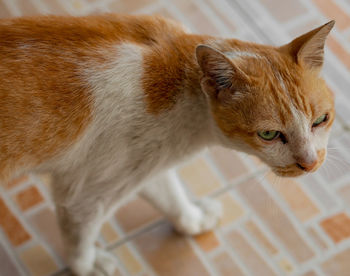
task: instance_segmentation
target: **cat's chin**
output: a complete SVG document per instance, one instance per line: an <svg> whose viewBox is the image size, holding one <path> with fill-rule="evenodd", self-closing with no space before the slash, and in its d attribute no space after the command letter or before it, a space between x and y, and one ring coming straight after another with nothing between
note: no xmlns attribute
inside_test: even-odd
<svg viewBox="0 0 350 276"><path fill-rule="evenodd" d="M285 169L276 168L272 168L273 173L278 176L281 177L297 177L302 176L306 174L308 174L307 173L301 170L297 169L293 170L289 169L283 170Z"/></svg>

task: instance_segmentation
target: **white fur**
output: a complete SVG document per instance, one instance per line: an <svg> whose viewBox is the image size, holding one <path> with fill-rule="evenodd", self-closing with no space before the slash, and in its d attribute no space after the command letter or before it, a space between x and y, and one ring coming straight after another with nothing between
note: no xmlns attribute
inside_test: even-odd
<svg viewBox="0 0 350 276"><path fill-rule="evenodd" d="M183 233L194 235L212 229L218 222L219 217L222 213L220 205L215 201L206 199L196 204L190 201L180 183L177 183L176 179L177 179L173 171L167 172L169 173L164 174L144 187L142 193L143 196L150 201L170 219L177 230Z"/></svg>
<svg viewBox="0 0 350 276"><path fill-rule="evenodd" d="M91 124L81 139L66 152L43 169L48 169L54 173L54 196L71 267L78 276L99 275L101 263L105 262L106 258L101 259L95 248L94 243L105 215L125 201L131 193L142 189L141 183L150 182L149 190L144 190L144 195L157 206L172 220L177 229L189 234L195 234L211 229L217 223L220 212L219 206L211 201L196 204L191 202L179 184L171 182L161 173L184 157L214 142L210 131L212 123L205 98L192 98L182 99L171 111L154 116L146 111L144 93L141 87L143 48L132 44L122 44L115 48L114 59L100 68L90 64L83 64L86 78L94 94L94 116ZM110 268L107 274L111 275Z"/></svg>
<svg viewBox="0 0 350 276"><path fill-rule="evenodd" d="M230 58L234 59L239 58L249 57L254 58L262 58L261 56L256 53L247 51L236 51L232 52L225 52L225 55Z"/></svg>
<svg viewBox="0 0 350 276"><path fill-rule="evenodd" d="M222 133L214 122L204 93L197 97L190 96L189 91L185 91L171 110L156 115L147 113L144 92L142 88L143 62L143 55L146 49L134 44L125 43L115 47L115 52L109 50L108 56L115 57L100 67L95 64L81 64L85 78L91 89L94 109L92 122L81 138L67 151L40 169L53 171L54 181L54 195L59 219L71 267L78 276L112 275L112 260L103 253L97 251L94 244L101 225L106 216L127 199L129 195L141 190L145 184L142 194L164 213L173 223L176 229L187 234L196 234L210 229L216 225L221 214L220 205L210 200L194 203L189 199L181 186L169 178L164 171L183 158L208 145L218 143L249 152L249 147L240 141L232 141ZM315 150L325 145L325 134L317 138L311 131L308 120L302 113L295 109L291 120L292 142L287 145L276 143L262 152L254 152L269 164L286 165L295 164L294 147L301 145L300 154L308 153L307 158L314 158ZM235 57L260 57L247 52L242 52ZM286 87L281 81L282 90ZM101 273L101 266L105 271Z"/></svg>

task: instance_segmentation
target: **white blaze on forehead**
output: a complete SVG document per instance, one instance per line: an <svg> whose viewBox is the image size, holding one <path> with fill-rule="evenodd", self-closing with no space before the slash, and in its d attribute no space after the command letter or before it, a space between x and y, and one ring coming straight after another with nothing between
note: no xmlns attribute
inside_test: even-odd
<svg viewBox="0 0 350 276"><path fill-rule="evenodd" d="M290 101L290 110L292 114L293 118L294 125L300 130L299 132L300 134L304 133L305 135L309 136L310 129L309 126L309 121L304 113L296 108L296 107L293 103L292 98L283 79L281 75L278 71L274 70L274 74L279 83L282 90L287 96Z"/></svg>
<svg viewBox="0 0 350 276"><path fill-rule="evenodd" d="M318 149L315 144L311 130L311 124L306 114L297 108L293 103L292 98L283 79L281 75L278 71L274 71L274 74L279 83L282 90L286 94L290 101L290 105L289 106L292 116L290 120L292 127L290 130L290 140L291 149L296 156L296 157L305 159L306 162L312 162L316 157L317 159L316 150Z"/></svg>
<svg viewBox="0 0 350 276"><path fill-rule="evenodd" d="M281 75L278 71L274 70L274 74L280 85L283 91L287 94L288 98L290 98L290 96L288 92L287 88Z"/></svg>
<svg viewBox="0 0 350 276"><path fill-rule="evenodd" d="M228 57L233 59L245 57L260 58L262 57L256 53L247 51L234 51L232 52L225 52L224 54Z"/></svg>

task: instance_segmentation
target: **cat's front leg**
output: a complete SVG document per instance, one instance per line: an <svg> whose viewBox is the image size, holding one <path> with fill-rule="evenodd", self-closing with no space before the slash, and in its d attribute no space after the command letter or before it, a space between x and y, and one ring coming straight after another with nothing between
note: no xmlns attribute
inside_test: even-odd
<svg viewBox="0 0 350 276"><path fill-rule="evenodd" d="M108 207L108 198L101 195L98 191L92 193L91 188L86 182L82 183L75 182L74 179L68 176L56 176L53 180L53 191L57 215L64 243L66 254L66 258L71 269L76 276L111 276L115 271L114 258L107 252L96 247L95 245L101 226L104 220ZM73 189L74 185L81 185L78 192Z"/></svg>
<svg viewBox="0 0 350 276"><path fill-rule="evenodd" d="M191 201L185 191L182 185L177 179L173 171L170 171L155 178L151 181L147 183L141 192L141 195L149 201L163 213L167 216L177 230L182 233L192 235L198 234L213 229L218 223L222 213L221 205L216 201L212 199L203 199L197 202Z"/></svg>

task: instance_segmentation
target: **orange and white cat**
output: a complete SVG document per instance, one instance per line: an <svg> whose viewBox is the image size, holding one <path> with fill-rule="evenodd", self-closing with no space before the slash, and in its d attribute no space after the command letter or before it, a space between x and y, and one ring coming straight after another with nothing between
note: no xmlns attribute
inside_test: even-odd
<svg viewBox="0 0 350 276"><path fill-rule="evenodd" d="M47 171L53 174L53 191L57 212L70 266L76 275L112 275L114 269L113 262L107 254L94 246L102 222L107 214L129 194L139 191L165 214L179 231L189 234L196 234L214 228L220 216L220 207L215 201L207 199L197 203L190 202L181 186L170 178L166 170L187 156L207 146L217 144L258 156L279 176L296 176L315 171L325 159L328 136L334 117L334 104L332 95L319 75L322 66L325 40L333 25L332 21L304 35L281 47L266 46L237 40L190 34L180 24L158 17L144 16L102 15L76 18L72 17L43 17L0 20L0 179L4 182L15 174L27 171L42 172Z"/></svg>

